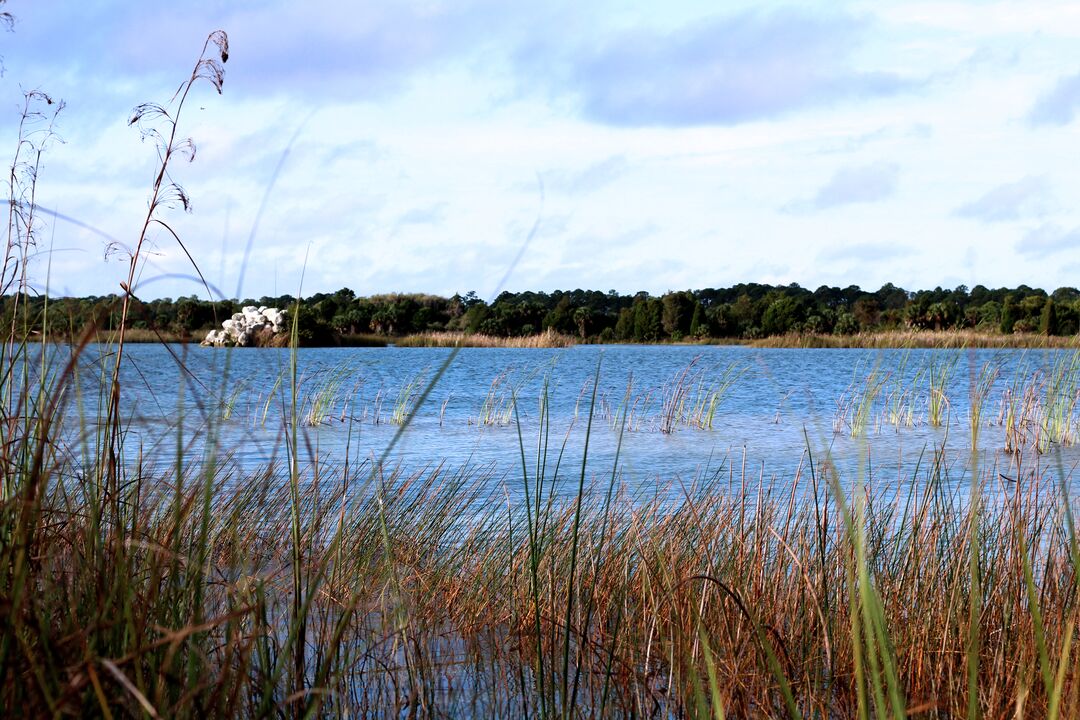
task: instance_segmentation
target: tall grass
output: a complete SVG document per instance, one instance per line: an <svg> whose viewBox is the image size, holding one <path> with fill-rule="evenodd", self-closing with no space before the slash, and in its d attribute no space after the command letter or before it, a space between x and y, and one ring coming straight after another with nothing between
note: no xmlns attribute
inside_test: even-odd
<svg viewBox="0 0 1080 720"><path fill-rule="evenodd" d="M659 428L662 433L670 433L682 426L708 430L712 429L716 413L727 393L746 368L734 363L722 369L701 366L701 356L697 356L675 373L671 380L664 384L660 390L660 407Z"/></svg>
<svg viewBox="0 0 1080 720"><path fill-rule="evenodd" d="M1078 401L1080 397L1080 355L1074 352L1057 357L1049 368L1028 371L1026 365L1021 365L1002 395L997 423L1005 430L1005 451L1016 454L1029 447L1041 454L1048 453L1059 447L1071 447L1078 442Z"/></svg>
<svg viewBox="0 0 1080 720"><path fill-rule="evenodd" d="M491 348L560 348L575 345L575 339L549 329L542 333L523 337L501 337L474 333L452 332L430 332L408 335L396 340L395 344L400 347L468 347Z"/></svg>
<svg viewBox="0 0 1080 720"><path fill-rule="evenodd" d="M933 357L930 361L927 372L928 381L927 420L932 427L940 427L946 420L946 414L949 410L950 405L947 394L949 377L958 361L958 355L953 357L939 360Z"/></svg>
<svg viewBox="0 0 1080 720"><path fill-rule="evenodd" d="M935 331L910 329L903 329L847 335L795 334L773 336L754 340L749 343L756 347L795 348L854 348L877 349L899 348L952 349L981 348L1023 348L1027 349L1076 348L1078 343L1076 336L1050 336L1033 333L1017 333L1009 334L989 333L971 329Z"/></svg>
<svg viewBox="0 0 1080 720"><path fill-rule="evenodd" d="M853 438L864 436L874 418L874 411L877 401L889 379L889 373L883 371L875 364L864 377L859 378L864 366L860 363L854 368L852 380L836 402L837 406L833 421L833 431L838 434L846 431Z"/></svg>

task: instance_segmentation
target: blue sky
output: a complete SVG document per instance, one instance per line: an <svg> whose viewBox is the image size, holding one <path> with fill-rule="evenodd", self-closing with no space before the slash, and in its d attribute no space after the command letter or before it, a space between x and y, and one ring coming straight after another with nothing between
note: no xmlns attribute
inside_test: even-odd
<svg viewBox="0 0 1080 720"><path fill-rule="evenodd" d="M21 93L38 88L68 103L58 122L62 139L44 156L39 202L130 244L141 225L157 156L126 121L137 103L167 100L189 71L210 30L228 31L231 49L222 96L205 84L192 97L180 127L199 147L195 162L173 168L194 207L168 216L208 279L226 296L295 293L304 274L304 294L349 287L362 294L396 291L493 293L531 235L504 287L510 290L572 288L655 292L752 282L909 287L1080 285L1080 210L1069 200L1080 195L1080 55L1080 5L1074 2L522 3L488 0L352 3L339 0L162 2L8 0L17 25L0 36L0 149L13 151ZM104 239L83 228L60 221L43 226L32 282L59 295L117 292L125 271L122 253L106 256ZM144 297L203 293L181 248L158 236L137 292ZM258 226L253 253L241 274L245 246L264 195L286 148L288 153Z"/></svg>

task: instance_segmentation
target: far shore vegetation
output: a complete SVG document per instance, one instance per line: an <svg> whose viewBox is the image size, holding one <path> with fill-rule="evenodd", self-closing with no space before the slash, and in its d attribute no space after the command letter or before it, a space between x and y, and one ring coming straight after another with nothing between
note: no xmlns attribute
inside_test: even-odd
<svg viewBox="0 0 1080 720"><path fill-rule="evenodd" d="M212 302L193 296L134 302L129 311L127 342L198 341L245 305L268 306L299 312L298 332L301 346L413 346L560 347L575 343L733 343L778 347L1072 347L1080 327L1080 290L1068 286L1051 292L1026 286L991 289L982 286L912 291L888 284L875 291L823 286L813 291L796 285L776 286L751 283L718 289L675 291L656 296L643 292L623 295L613 291L504 292L489 304L472 292L445 297L427 294L385 294L362 297L347 289L297 299L290 295ZM48 315L54 336L60 325L78 329L92 323L101 328L119 327L120 297L113 296L49 299ZM0 317L10 317L16 303L8 296L0 307ZM40 297L29 301L43 310L47 299ZM99 331L97 339L110 340L110 330Z"/></svg>

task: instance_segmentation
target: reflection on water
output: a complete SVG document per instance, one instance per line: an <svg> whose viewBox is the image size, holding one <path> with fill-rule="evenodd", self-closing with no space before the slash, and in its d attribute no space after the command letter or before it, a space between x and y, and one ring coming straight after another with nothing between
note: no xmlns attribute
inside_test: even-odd
<svg viewBox="0 0 1080 720"><path fill-rule="evenodd" d="M579 346L566 349L462 349L419 407L415 405L452 350L436 348L325 348L300 350L294 379L288 350L260 349L217 350L183 346L133 345L126 350L123 383L129 449L141 448L146 457L172 462L180 441L188 458L200 457L210 439L245 469L285 460L285 420L295 412L303 430L302 453L330 463L379 457L414 407L413 420L388 459L395 467L417 471L437 464L482 466L494 483L520 476L524 444L527 464L535 461L541 416L551 421L546 443L552 459L566 444L562 465L579 473L597 368L600 378L593 410L587 473L598 478L610 476L621 425L626 428L619 460L620 477L631 490L646 494L676 482L745 482L747 477L770 487L788 487L810 451L817 462L827 457L846 484L868 471L876 484L906 485L935 456L960 484L973 460L1006 478L1021 477L1042 457L1069 474L1080 455L1073 445L1077 430L1078 357L1072 351L764 349L698 346ZM69 393L65 421L72 431L89 428L98 416L98 395L111 364L105 346L91 346L79 363L79 393ZM53 372L66 360L67 347L48 351Z"/></svg>

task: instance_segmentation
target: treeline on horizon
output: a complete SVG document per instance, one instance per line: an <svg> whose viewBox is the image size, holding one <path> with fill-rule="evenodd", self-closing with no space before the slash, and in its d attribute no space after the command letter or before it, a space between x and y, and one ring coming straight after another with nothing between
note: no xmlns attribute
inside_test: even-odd
<svg viewBox="0 0 1080 720"><path fill-rule="evenodd" d="M871 293L853 285L846 288L822 286L812 291L795 284L780 286L751 283L718 289L673 291L657 296L644 292L629 294L583 290L544 292L504 292L489 304L472 292L445 297L425 294L387 294L362 297L347 289L304 297L299 304L300 341L307 345L330 345L361 335L396 337L423 332L456 331L503 337L524 337L551 330L589 342L657 342L715 338L752 339L791 334L846 335L902 329L949 330L971 329L991 333L1040 333L1050 336L1075 335L1080 327L1080 290L1067 286L1051 292L1026 286L992 289L982 286L910 291L888 284ZM247 304L294 310L297 298L285 296L211 302L194 296L135 302L130 326L182 338L213 329ZM49 331L68 330L74 335L91 323L106 331L119 325L120 297L51 298L47 305ZM47 306L44 296L3 296L2 316L10 324L15 313L27 330L40 331Z"/></svg>

